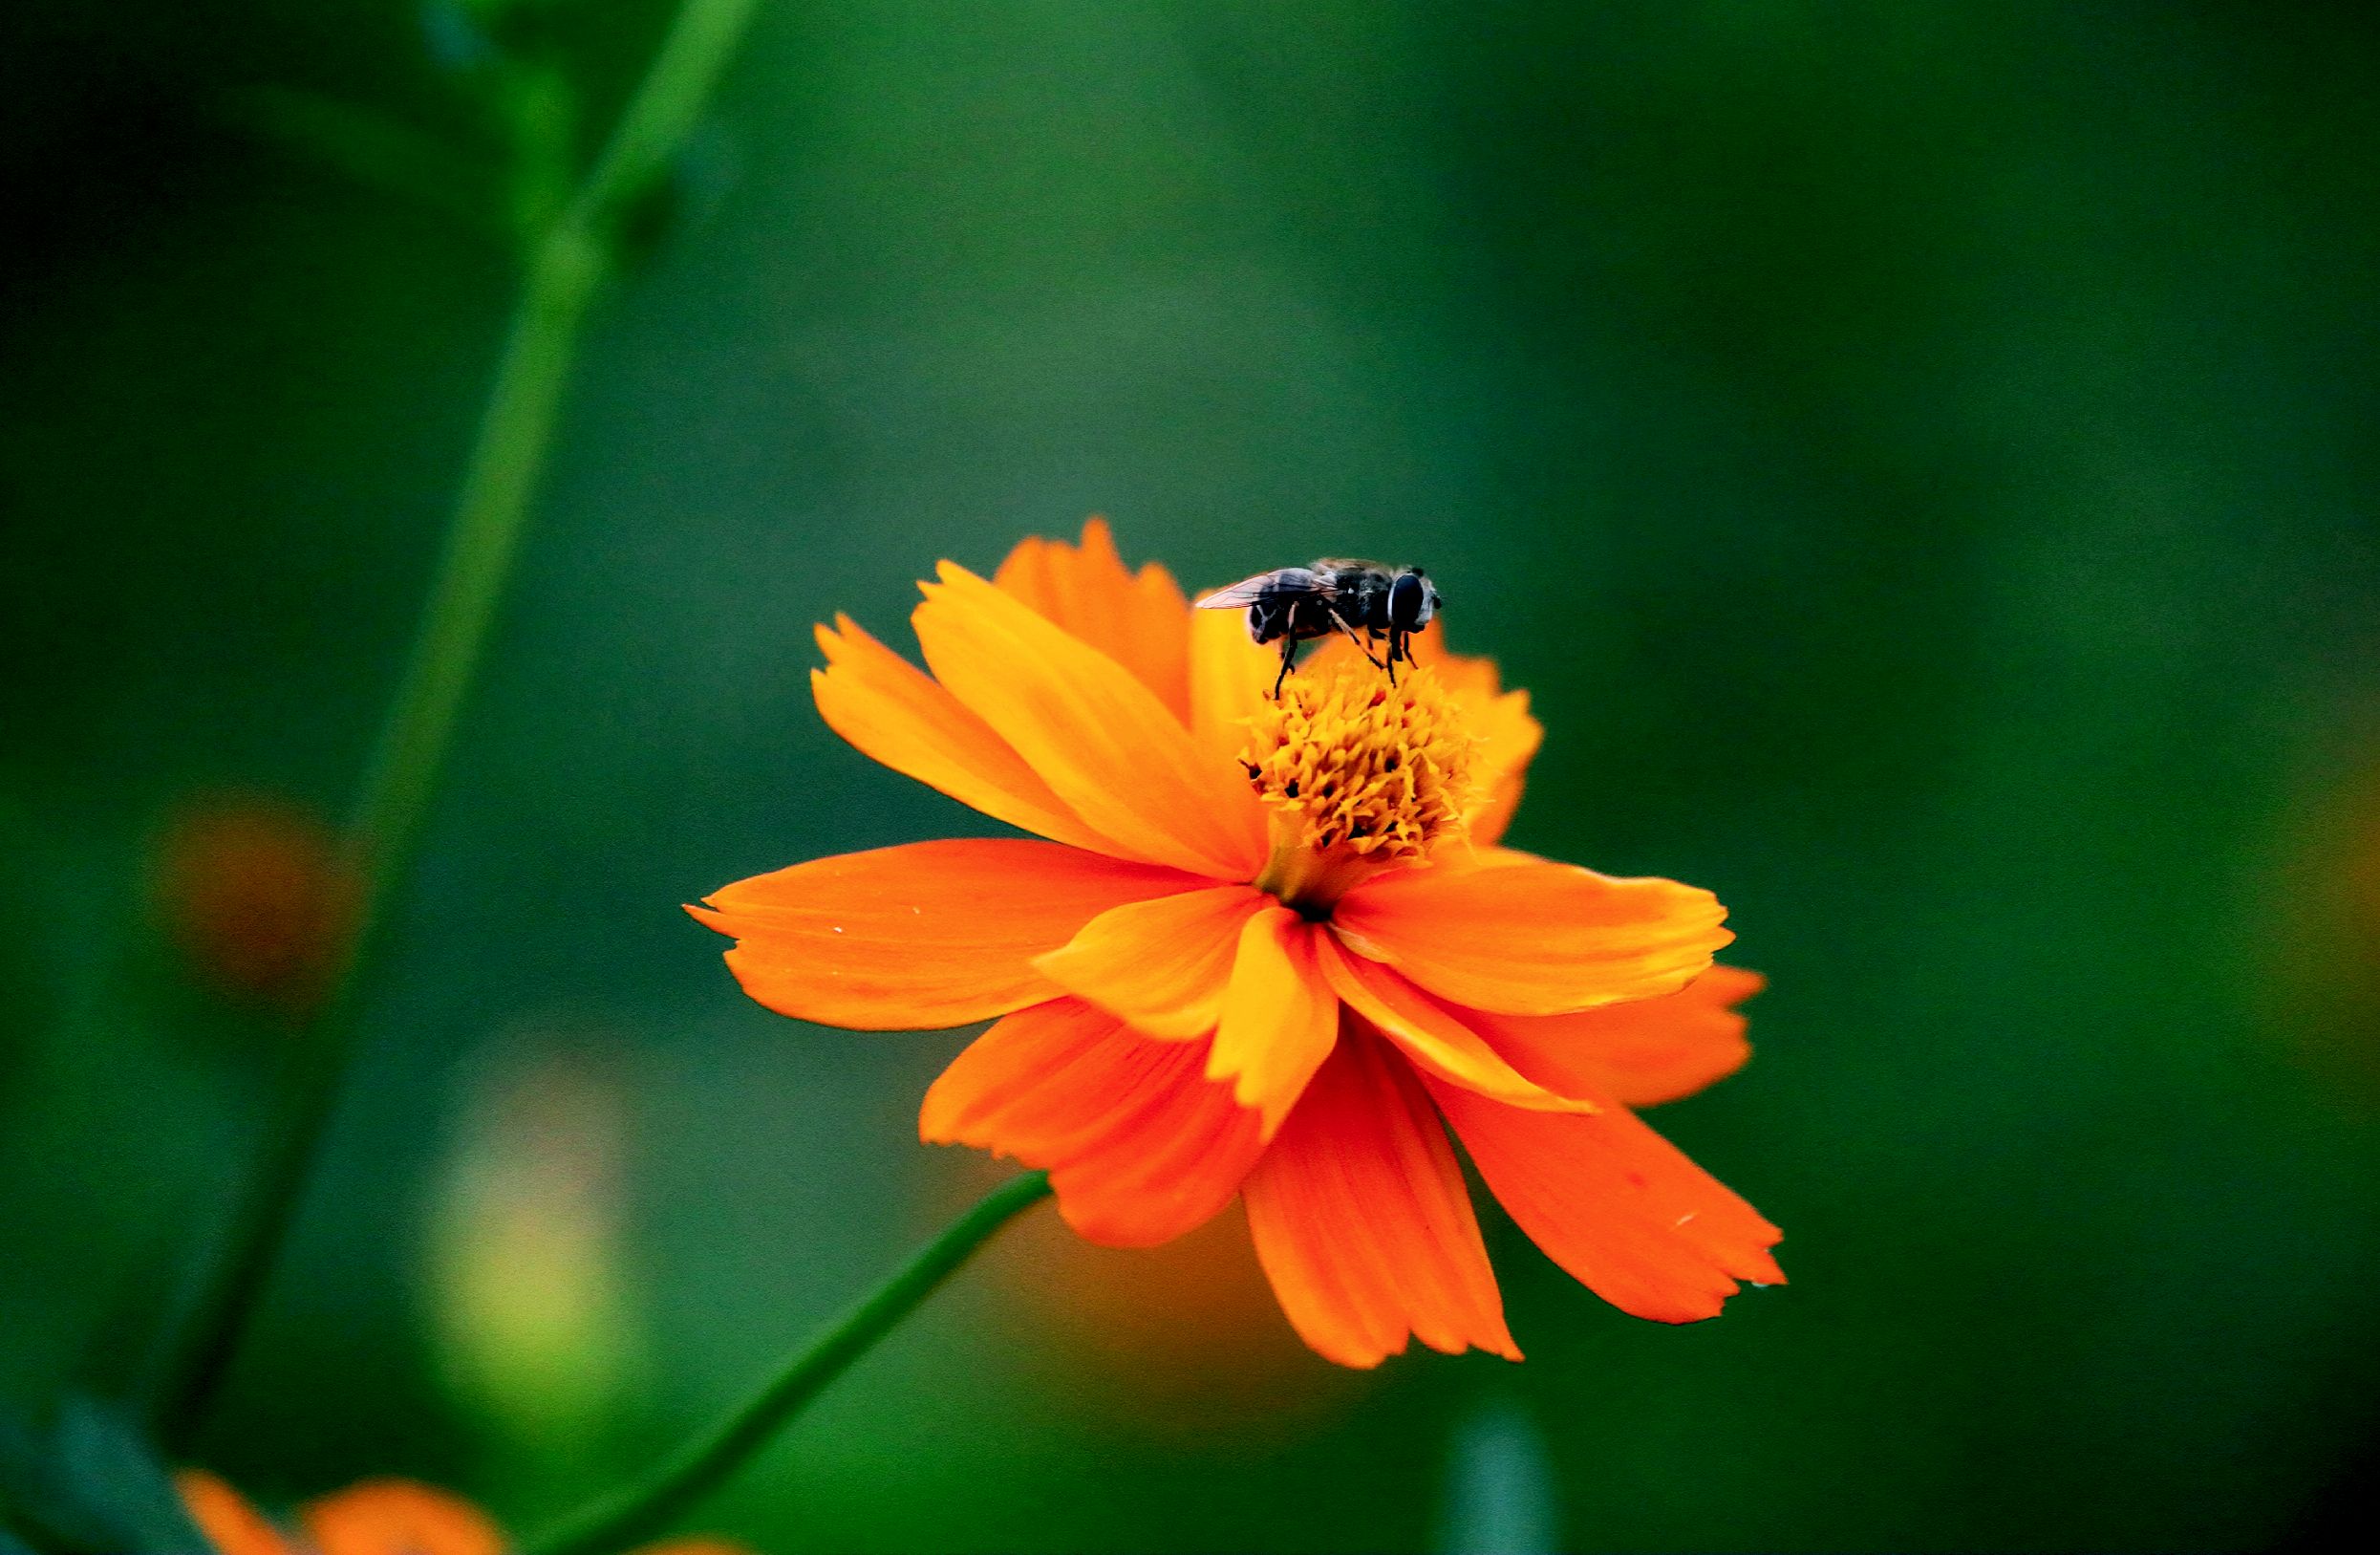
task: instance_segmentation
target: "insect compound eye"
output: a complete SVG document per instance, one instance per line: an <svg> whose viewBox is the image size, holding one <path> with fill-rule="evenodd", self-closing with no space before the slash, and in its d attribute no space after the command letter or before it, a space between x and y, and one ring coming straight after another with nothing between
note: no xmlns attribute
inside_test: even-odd
<svg viewBox="0 0 2380 1555"><path fill-rule="evenodd" d="M1436 603L1434 590L1419 572L1408 572L1398 576L1391 585L1389 596L1389 616L1395 627L1403 631L1415 631L1428 623Z"/></svg>

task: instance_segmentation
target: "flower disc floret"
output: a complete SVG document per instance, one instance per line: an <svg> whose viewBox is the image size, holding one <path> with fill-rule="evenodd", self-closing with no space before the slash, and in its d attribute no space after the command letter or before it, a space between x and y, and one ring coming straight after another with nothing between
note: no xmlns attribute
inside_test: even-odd
<svg viewBox="0 0 2380 1555"><path fill-rule="evenodd" d="M1461 834L1474 794L1473 757L1478 742L1467 730L1459 708L1427 666L1408 672L1393 687L1377 670L1360 662L1343 662L1295 677L1254 718L1240 761L1259 797L1274 813L1277 837L1319 853L1342 845L1360 855L1417 859L1441 838Z"/></svg>

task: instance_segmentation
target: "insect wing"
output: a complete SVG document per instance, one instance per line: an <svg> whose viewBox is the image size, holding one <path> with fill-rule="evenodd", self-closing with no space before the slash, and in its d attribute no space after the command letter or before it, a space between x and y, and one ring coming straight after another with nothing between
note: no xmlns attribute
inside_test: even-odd
<svg viewBox="0 0 2380 1555"><path fill-rule="evenodd" d="M1197 609L1241 609L1269 599L1302 597L1331 598L1337 592L1327 577L1303 568L1288 568L1258 574L1197 599Z"/></svg>

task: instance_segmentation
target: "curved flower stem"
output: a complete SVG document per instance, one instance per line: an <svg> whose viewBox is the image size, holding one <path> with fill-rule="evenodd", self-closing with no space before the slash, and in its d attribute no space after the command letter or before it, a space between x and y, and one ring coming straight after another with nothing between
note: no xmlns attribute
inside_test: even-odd
<svg viewBox="0 0 2380 1555"><path fill-rule="evenodd" d="M996 1189L787 1363L775 1378L705 1436L683 1447L643 1481L590 1508L525 1546L526 1555L611 1555L664 1531L680 1514L715 1490L799 1412L906 1316L1008 1221L1051 1193L1046 1174L1033 1171Z"/></svg>
<svg viewBox="0 0 2380 1555"><path fill-rule="evenodd" d="M574 196L536 238L417 637L360 788L347 845L362 884L357 917L334 987L312 1029L300 1035L278 1115L222 1245L174 1341L153 1398L159 1436L168 1451L183 1451L236 1352L311 1177L355 1047L354 993L394 888L400 882L482 659L545 463L587 313L617 261L621 227L634 203L653 186L690 130L758 0L686 0L609 141Z"/></svg>

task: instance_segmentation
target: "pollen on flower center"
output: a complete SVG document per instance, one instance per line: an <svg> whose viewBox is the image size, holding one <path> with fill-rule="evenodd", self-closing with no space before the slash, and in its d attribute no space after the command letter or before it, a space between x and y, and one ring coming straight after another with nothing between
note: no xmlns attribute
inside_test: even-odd
<svg viewBox="0 0 2380 1555"><path fill-rule="evenodd" d="M1292 677L1254 718L1240 759L1260 797L1273 810L1276 843L1319 853L1341 848L1378 862L1417 857L1436 839L1461 831L1472 793L1471 762L1476 742L1431 669L1414 666L1393 687L1380 671L1360 661L1343 661Z"/></svg>

